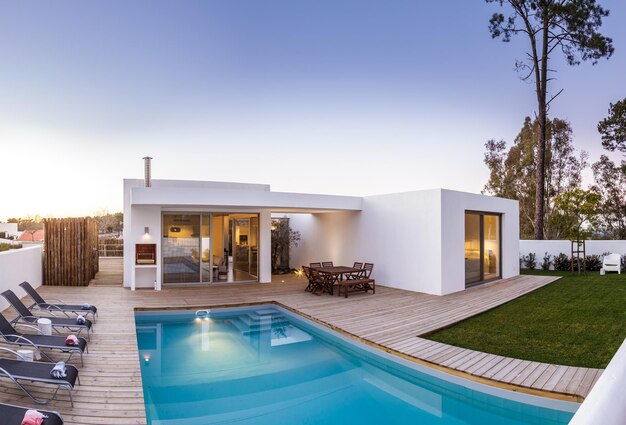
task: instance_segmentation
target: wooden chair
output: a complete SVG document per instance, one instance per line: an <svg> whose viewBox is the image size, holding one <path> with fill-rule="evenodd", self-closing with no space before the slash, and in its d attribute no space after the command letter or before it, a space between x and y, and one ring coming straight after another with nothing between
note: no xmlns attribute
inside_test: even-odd
<svg viewBox="0 0 626 425"><path fill-rule="evenodd" d="M332 261L328 262L322 262L322 267L333 267L334 265Z"/></svg>
<svg viewBox="0 0 626 425"><path fill-rule="evenodd" d="M363 271L361 275L361 277L369 279L371 275L374 265L373 263L364 263L363 267Z"/></svg>
<svg viewBox="0 0 626 425"><path fill-rule="evenodd" d="M360 270L359 272L351 273L345 275L346 279L352 280L354 279L358 279L361 275L362 272ZM361 262L354 262L353 264L353 268L360 269L364 268L363 267L363 263Z"/></svg>
<svg viewBox="0 0 626 425"><path fill-rule="evenodd" d="M322 266L323 265L319 262L313 262L315 263L310 263L310 267L313 268L321 268Z"/></svg>
<svg viewBox="0 0 626 425"><path fill-rule="evenodd" d="M308 285L305 289L305 291L311 292L314 286L313 279L312 281L311 271L310 267L304 266L303 264L302 268L304 273L308 281Z"/></svg>
<svg viewBox="0 0 626 425"><path fill-rule="evenodd" d="M321 293L326 292L332 295L334 294L334 282L328 275L320 273L317 269L312 268L310 269L311 281L311 292L316 295L321 295Z"/></svg>
<svg viewBox="0 0 626 425"><path fill-rule="evenodd" d="M228 278L228 268L226 264L226 259L223 257L219 257L218 255L219 261L217 265L216 274L216 276L218 281L223 280L227 280Z"/></svg>

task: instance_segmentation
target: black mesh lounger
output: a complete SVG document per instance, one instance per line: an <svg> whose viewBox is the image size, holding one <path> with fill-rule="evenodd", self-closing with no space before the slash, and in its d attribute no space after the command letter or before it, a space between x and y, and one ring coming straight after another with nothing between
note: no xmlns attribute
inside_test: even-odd
<svg viewBox="0 0 626 425"><path fill-rule="evenodd" d="M13 307L17 312L19 316L13 321L16 322L20 320L30 324L36 324L38 319L39 319L45 316L35 316L11 290L6 290L1 294ZM85 318L85 324L81 325L77 323L75 318L63 318L46 316L45 318L51 320L52 326L53 329L58 332L58 328L64 328L79 335L83 330L87 330L87 338L89 338L89 332L92 326L92 322Z"/></svg>
<svg viewBox="0 0 626 425"><path fill-rule="evenodd" d="M3 425L20 425L25 414L29 408L0 403L0 415ZM57 412L38 410L41 413L48 417L44 419L44 420L42 425L63 425L64 422L60 414Z"/></svg>
<svg viewBox="0 0 626 425"><path fill-rule="evenodd" d="M97 310L96 306L90 305L90 309L83 309L81 305L67 304L61 300L55 299L49 299L49 301L55 301L59 303L57 304L46 302L36 290L29 284L31 283L25 281L19 285L33 300L35 302L28 308L33 308L41 310L49 311L52 313L56 312L80 314L86 316L91 315L94 322L96 322Z"/></svg>
<svg viewBox="0 0 626 425"><path fill-rule="evenodd" d="M78 338L79 345L71 346L65 345L65 336L52 336L33 334L25 334L19 333L7 319L0 313L0 335L7 344L32 347L48 360L53 361L42 349L59 351L70 354L66 360L68 362L75 353L80 354L81 360L81 366L83 363L83 354L87 349L87 341L81 337ZM23 324L19 325L28 327L38 331L37 327Z"/></svg>
<svg viewBox="0 0 626 425"><path fill-rule="evenodd" d="M72 365L66 365L66 377L62 378L55 378L50 374L55 365L54 363L36 362L21 360L10 358L0 358L0 377L6 377L12 381L27 395L35 402L39 404L47 404L52 401L60 389L64 388L68 391L70 402L73 408L73 402L72 391L78 379L78 371L76 367ZM20 381L28 381L38 383L48 384L56 387L51 396L45 399L39 398L32 394ZM22 357L18 352L0 346L0 350L8 352L18 357Z"/></svg>

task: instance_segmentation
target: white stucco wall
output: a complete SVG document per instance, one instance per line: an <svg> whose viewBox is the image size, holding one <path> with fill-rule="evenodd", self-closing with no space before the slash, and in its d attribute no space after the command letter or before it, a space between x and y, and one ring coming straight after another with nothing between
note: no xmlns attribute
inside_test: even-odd
<svg viewBox="0 0 626 425"><path fill-rule="evenodd" d="M35 288L41 286L43 277L42 245L34 245L28 247L0 252L0 292L10 289L15 292L20 298L26 294L18 285L24 281L28 281ZM10 305L5 301L3 297L0 301L0 311L5 309Z"/></svg>
<svg viewBox="0 0 626 425"><path fill-rule="evenodd" d="M290 257L290 263L292 267L299 268L303 265L307 265L311 262L322 261L333 261L337 264L351 264L359 254L356 237L358 233L360 213L356 212L337 212L333 213L299 214L279 214L274 216L286 216L290 218L290 225L293 229L301 232L302 238L298 247L291 250Z"/></svg>
<svg viewBox="0 0 626 425"><path fill-rule="evenodd" d="M570 257L571 255L571 244L569 240L519 240L519 256L525 256L531 253L535 253L537 258L539 268L543 262L543 258L546 252L553 257L563 253ZM586 255L601 255L607 252L612 253L617 253L622 255L626 255L626 240L586 240L585 245Z"/></svg>
<svg viewBox="0 0 626 425"><path fill-rule="evenodd" d="M450 293L465 289L465 244L465 211L491 212L501 214L501 230L502 279L519 275L518 251L519 247L519 210L517 201L506 199L448 190L442 190L442 246L444 259L442 272L443 278L443 286L442 293Z"/></svg>
<svg viewBox="0 0 626 425"><path fill-rule="evenodd" d="M502 278L519 275L518 249L519 243L518 205L516 201L440 189L430 190L364 197L362 212L350 212L311 214L289 214L291 226L302 233L302 240L297 248L292 249L290 259L293 268L315 261L331 260L342 265L351 265L353 261L374 262L373 276L379 283L397 288L439 295L465 290L464 231L465 210L492 212L502 214Z"/></svg>

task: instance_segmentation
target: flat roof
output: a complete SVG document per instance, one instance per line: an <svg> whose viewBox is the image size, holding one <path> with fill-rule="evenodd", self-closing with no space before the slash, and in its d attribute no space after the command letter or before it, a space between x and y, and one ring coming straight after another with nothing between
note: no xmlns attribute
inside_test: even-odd
<svg viewBox="0 0 626 425"><path fill-rule="evenodd" d="M125 179L124 184L129 187L131 205L138 205L172 207L194 207L249 208L270 209L274 212L293 212L314 211L318 212L331 211L361 211L363 198L351 196L325 195L283 192L273 192L269 190L269 185L260 185L240 183L200 182L195 182L168 180L152 180L152 187L143 187L143 180L135 179Z"/></svg>

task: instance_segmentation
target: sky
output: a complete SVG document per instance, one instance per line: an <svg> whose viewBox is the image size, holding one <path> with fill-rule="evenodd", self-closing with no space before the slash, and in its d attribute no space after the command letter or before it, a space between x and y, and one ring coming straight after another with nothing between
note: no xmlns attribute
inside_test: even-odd
<svg viewBox="0 0 626 425"><path fill-rule="evenodd" d="M528 41L520 37L507 44L490 38L487 20L500 7L480 1L364 0L303 0L61 1L49 2L0 0L0 199L0 219L36 214L59 217L88 215L103 209L113 212L122 210L122 178L143 178L143 156L153 156L153 178L269 183L274 191L364 195L441 187L480 193L489 175L483 160L485 140L493 138L512 142L525 118L536 110L533 88L514 71L515 60L523 58ZM564 90L550 109L550 116L570 120L576 147L588 151L593 162L603 153L596 125L607 114L609 103L626 97L626 1L599 0L611 12L600 31L613 39L616 52L610 60L570 67L556 54L551 64L557 71L549 91Z"/></svg>

